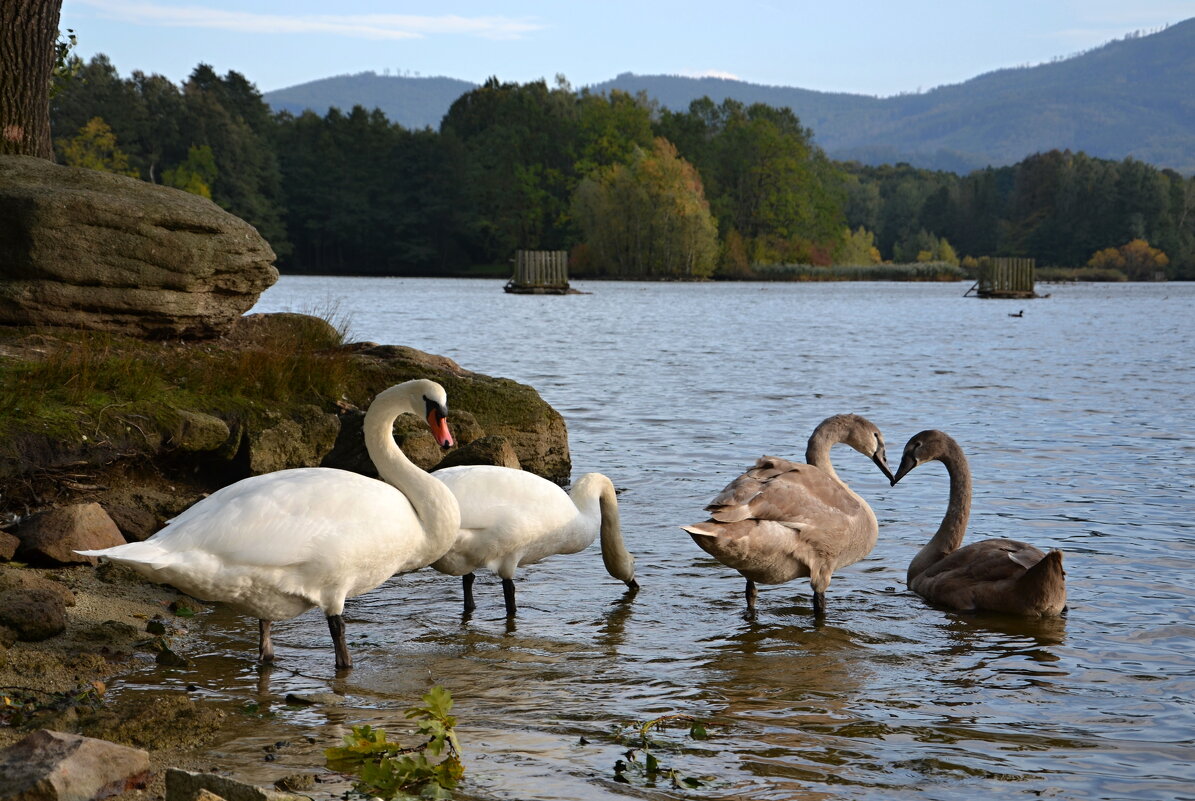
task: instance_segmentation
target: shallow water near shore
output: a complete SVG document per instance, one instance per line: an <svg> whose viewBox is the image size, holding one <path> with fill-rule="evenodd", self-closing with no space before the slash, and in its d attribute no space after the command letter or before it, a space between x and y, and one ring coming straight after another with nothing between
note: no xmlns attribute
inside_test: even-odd
<svg viewBox="0 0 1195 801"><path fill-rule="evenodd" d="M338 312L349 318L351 339L411 346L453 358L465 368L530 384L565 417L575 475L603 471L619 488L623 527L643 589L632 595L603 571L598 546L520 570L517 619L504 620L500 585L490 574L479 575L473 618L462 621L460 580L426 570L397 578L347 604L345 616L356 669L337 677L326 626L318 610L274 626L277 667L263 674L255 668L257 624L220 609L201 617L188 669L146 668L115 682L114 694L184 687L237 709L237 736L211 749L210 765L259 783L322 766L322 750L362 722L405 736L404 711L435 683L452 691L466 766L465 797L509 799L706 798L987 798L1195 799L1195 427L1191 411L1195 390L1195 284L1041 285L1049 299L989 302L963 297L967 284L670 284L577 282L589 294L559 297L505 295L499 281L284 277L252 311ZM884 431L893 468L908 437L925 428L942 428L958 440L970 458L976 488L968 539L1010 537L1065 550L1070 611L1064 619L1033 621L955 614L929 607L904 587L905 568L946 510L947 478L941 464L924 465L893 489L868 460L843 446L832 453L839 474L873 506L882 531L870 557L835 574L821 624L813 618L807 580L760 589L758 618L743 619L743 579L702 553L678 525L703 519L702 505L762 453L801 460L809 431L824 417L841 412L863 413ZM613 736L619 725L671 713L704 720L710 738L694 742L681 727L663 730L655 753L662 764L704 784L688 791L630 772L631 784L615 781L614 765L628 747ZM340 706L287 706L286 694L331 691L345 696ZM309 794L324 798L348 789L344 781L317 785Z"/></svg>

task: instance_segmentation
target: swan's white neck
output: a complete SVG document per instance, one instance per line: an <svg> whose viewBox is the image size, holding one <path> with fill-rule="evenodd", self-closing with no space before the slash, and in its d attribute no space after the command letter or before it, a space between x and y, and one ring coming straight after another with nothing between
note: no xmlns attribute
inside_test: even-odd
<svg viewBox="0 0 1195 801"><path fill-rule="evenodd" d="M584 475L577 483L569 494L578 509L590 523L597 522L604 565L611 576L629 584L634 581L634 558L625 547L621 532L620 518L615 489L611 481L599 472Z"/></svg>
<svg viewBox="0 0 1195 801"><path fill-rule="evenodd" d="M907 576L909 582L936 562L959 548L963 541L968 523L972 494L971 476L967 460L961 448L952 440L945 444L943 452L936 458L945 465L950 479L949 499L947 509L937 532L910 563Z"/></svg>
<svg viewBox="0 0 1195 801"><path fill-rule="evenodd" d="M406 412L422 414L424 410L423 396L418 391L396 392L401 386L377 395L367 411L363 427L364 438L369 455L382 479L402 492L411 503L422 523L431 549L437 548L442 544L445 550L454 541L460 525L460 514L458 502L446 485L412 463L397 445L393 435L393 423L400 414Z"/></svg>

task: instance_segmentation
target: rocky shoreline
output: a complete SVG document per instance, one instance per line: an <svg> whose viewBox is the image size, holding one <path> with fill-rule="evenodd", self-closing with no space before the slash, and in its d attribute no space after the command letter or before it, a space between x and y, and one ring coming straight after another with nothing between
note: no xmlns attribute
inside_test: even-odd
<svg viewBox="0 0 1195 801"><path fill-rule="evenodd" d="M179 691L136 700L105 698L105 681L142 665L184 658L197 611L205 606L169 588L149 583L123 568L73 554L72 550L146 538L171 517L206 494L245 476L290 467L321 465L372 473L361 439L362 410L377 391L411 377L427 377L444 384L449 396L450 426L459 445L445 456L414 419L396 425L396 439L413 462L426 469L453 463L492 463L520 466L563 484L570 476L567 434L563 420L531 387L466 371L450 360L402 347L335 342L311 349L307 356L344 372L344 392L337 398L297 395L286 402L236 407L192 390L186 407L110 414L108 407L43 409L33 421L8 418L0 480L0 748L7 748L40 728L72 733L143 749L150 755L149 784L114 795L118 801L164 799L166 768L203 769L205 746L218 739L226 716L220 709ZM215 341L149 343L117 336L104 340L105 356L126 347L132 359L237 360L262 349L278 351L305 339L336 340L325 321L301 315L256 315L240 319L227 336ZM39 327L0 330L0 366L9 376L78 348L78 340L69 332ZM73 438L55 433L48 422L55 415L87 421L87 435ZM40 388L24 385L27 396Z"/></svg>

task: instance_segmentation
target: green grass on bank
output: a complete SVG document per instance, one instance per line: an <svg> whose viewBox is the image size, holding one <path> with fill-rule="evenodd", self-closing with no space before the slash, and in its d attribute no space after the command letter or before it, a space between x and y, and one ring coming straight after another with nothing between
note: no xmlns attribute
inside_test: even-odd
<svg viewBox="0 0 1195 801"><path fill-rule="evenodd" d="M179 423L177 409L204 412L235 421L266 417L272 409L298 403L326 404L354 391L355 379L349 355L341 349L343 333L323 321L296 317L279 324L262 325L247 338L235 341L158 342L111 334L63 329L0 328L0 457L19 457L22 441L34 436L64 443L129 443L169 435Z"/></svg>

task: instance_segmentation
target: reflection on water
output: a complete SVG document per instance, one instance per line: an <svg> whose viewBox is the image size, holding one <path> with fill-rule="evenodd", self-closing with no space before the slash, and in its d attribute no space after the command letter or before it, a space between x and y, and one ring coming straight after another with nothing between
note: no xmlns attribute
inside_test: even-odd
<svg viewBox="0 0 1195 801"><path fill-rule="evenodd" d="M604 471L618 486L627 546L637 555L638 594L605 575L597 547L521 570L518 618L505 620L497 578L480 574L475 591L480 608L462 622L459 579L425 571L397 578L346 605L348 640L357 668L338 677L325 624L316 612L274 626L279 666L265 673L254 668L256 626L220 609L205 616L192 668L150 668L127 679L118 693L168 685L226 703L239 721L236 736L212 749L212 764L259 783L322 764L321 752L359 722L407 732L403 711L434 683L452 691L466 755L468 793L481 798L585 800L621 797L796 798L1195 798L1195 665L1193 661L1195 537L1187 511L1195 506L1195 440L1189 411L1195 363L1174 357L1195 334L1195 286L1058 287L1013 320L1004 303L961 298L965 285L715 285L591 284L591 295L551 298L503 295L496 281L286 278L264 295L256 311L309 310L340 302L359 339L405 344L453 358L467 368L532 384L569 424L575 473ZM882 428L892 451L923 427L943 428L960 441L970 458L976 484L970 537L1011 537L1067 551L1070 614L1064 619L1033 621L943 612L906 591L906 564L936 528L947 503L946 471L927 466L896 488L888 487L867 460L842 447L833 452L838 472L872 504L882 527L879 544L867 559L834 575L821 624L811 614L808 582L760 588L758 617L743 620L743 579L705 556L681 529L726 482L764 453L800 459L809 430L827 415L847 411L865 414ZM666 764L708 783L697 792L617 783L612 768L624 749L612 735L619 725L672 713L692 714L708 723L709 741L669 733ZM288 706L287 693L339 693L339 706ZM316 797L337 797L348 784L317 784Z"/></svg>

